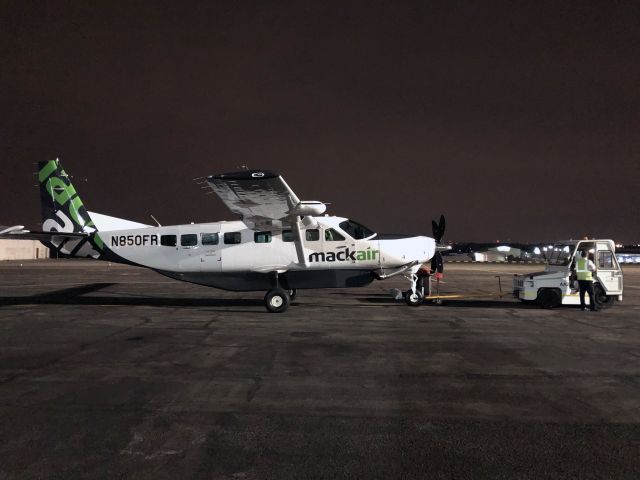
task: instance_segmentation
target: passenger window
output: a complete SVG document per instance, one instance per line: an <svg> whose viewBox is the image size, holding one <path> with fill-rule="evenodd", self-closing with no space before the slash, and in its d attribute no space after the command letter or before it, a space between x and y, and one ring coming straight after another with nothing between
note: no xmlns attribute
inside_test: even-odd
<svg viewBox="0 0 640 480"><path fill-rule="evenodd" d="M226 232L228 233L224 233L224 244L240 244L241 242L241 233L239 232Z"/></svg>
<svg viewBox="0 0 640 480"><path fill-rule="evenodd" d="M175 235L161 235L160 244L164 246L176 247L177 243L177 236Z"/></svg>
<svg viewBox="0 0 640 480"><path fill-rule="evenodd" d="M610 251L599 251L598 254L598 268L605 269L615 269L613 258L613 253Z"/></svg>
<svg viewBox="0 0 640 480"><path fill-rule="evenodd" d="M283 230L282 235L282 241L285 242L293 242L294 240L294 235L292 231L290 230Z"/></svg>
<svg viewBox="0 0 640 480"><path fill-rule="evenodd" d="M307 229L306 232L306 240L309 241L318 241L320 237L319 236L319 230L317 229Z"/></svg>
<svg viewBox="0 0 640 480"><path fill-rule="evenodd" d="M202 245L218 245L219 241L219 237L218 233L203 233L202 236Z"/></svg>
<svg viewBox="0 0 640 480"><path fill-rule="evenodd" d="M184 234L182 235L181 236L181 246L186 247L193 246L197 246L197 234Z"/></svg>
<svg viewBox="0 0 640 480"><path fill-rule="evenodd" d="M343 241L345 240L344 236L343 236L335 230L331 228L325 230L325 240L328 241Z"/></svg>
<svg viewBox="0 0 640 480"><path fill-rule="evenodd" d="M255 232L254 235L254 239L255 243L270 243L271 241L272 236L271 232Z"/></svg>

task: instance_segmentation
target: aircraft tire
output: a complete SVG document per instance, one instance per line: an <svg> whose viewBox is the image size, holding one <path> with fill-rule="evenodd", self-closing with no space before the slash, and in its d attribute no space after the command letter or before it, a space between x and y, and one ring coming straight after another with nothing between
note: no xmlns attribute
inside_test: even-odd
<svg viewBox="0 0 640 480"><path fill-rule="evenodd" d="M412 306L418 306L422 304L424 300L424 296L416 293L415 295L412 291L413 290L408 290L407 292L406 290L404 297L407 304L407 305Z"/></svg>
<svg viewBox="0 0 640 480"><path fill-rule="evenodd" d="M288 292L290 300L292 300L296 298L297 294L297 289L290 289Z"/></svg>
<svg viewBox="0 0 640 480"><path fill-rule="evenodd" d="M264 298L265 306L268 311L274 313L280 313L286 311L290 303L290 298L288 292L280 288L275 288L268 291Z"/></svg>

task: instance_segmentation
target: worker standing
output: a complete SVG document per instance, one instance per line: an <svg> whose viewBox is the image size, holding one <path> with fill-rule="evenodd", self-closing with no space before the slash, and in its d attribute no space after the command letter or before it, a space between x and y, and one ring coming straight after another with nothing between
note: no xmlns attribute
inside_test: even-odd
<svg viewBox="0 0 640 480"><path fill-rule="evenodd" d="M585 297L585 293L588 293L590 301L590 311L596 311L597 309L594 298L593 277L593 273L596 270L595 265L589 258L586 250L581 250L581 258L576 260L576 272L579 286L580 304L582 312L586 310Z"/></svg>

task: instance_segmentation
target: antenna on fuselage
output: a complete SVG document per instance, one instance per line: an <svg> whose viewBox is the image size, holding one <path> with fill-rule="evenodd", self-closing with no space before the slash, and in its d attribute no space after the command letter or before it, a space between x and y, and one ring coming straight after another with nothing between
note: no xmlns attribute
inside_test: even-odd
<svg viewBox="0 0 640 480"><path fill-rule="evenodd" d="M158 227L161 227L162 226L159 222L153 215L154 214L150 214L150 216L156 223Z"/></svg>

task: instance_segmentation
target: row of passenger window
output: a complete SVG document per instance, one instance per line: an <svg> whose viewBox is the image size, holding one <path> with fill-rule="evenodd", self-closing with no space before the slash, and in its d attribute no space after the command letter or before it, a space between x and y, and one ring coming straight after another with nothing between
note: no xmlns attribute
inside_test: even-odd
<svg viewBox="0 0 640 480"><path fill-rule="evenodd" d="M201 233L201 245L205 246L218 245L220 239L218 233ZM198 234L182 234L180 237L180 245L184 247L198 246ZM223 234L223 244L241 244L241 232L227 232ZM262 232L254 232L254 243L271 243L272 237L272 233L267 230ZM334 229L326 229L324 232L325 241L344 241L346 238ZM160 240L160 244L164 246L177 247L177 235L161 235ZM320 237L320 233L318 229L307 229L305 232L306 241L319 241ZM282 242L294 242L294 235L291 230L284 230L282 233Z"/></svg>

